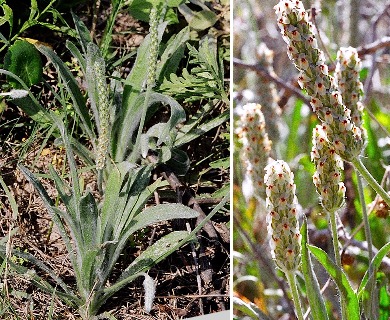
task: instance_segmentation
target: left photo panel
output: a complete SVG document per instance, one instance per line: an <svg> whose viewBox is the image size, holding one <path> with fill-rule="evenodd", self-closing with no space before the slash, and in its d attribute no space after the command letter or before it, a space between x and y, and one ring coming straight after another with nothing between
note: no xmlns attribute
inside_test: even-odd
<svg viewBox="0 0 390 320"><path fill-rule="evenodd" d="M124 319L160 320L171 319L229 319L230 304L230 9L229 1L146 0L138 1L31 0L20 3L5 0L0 2L2 13L0 22L0 319Z"/></svg>

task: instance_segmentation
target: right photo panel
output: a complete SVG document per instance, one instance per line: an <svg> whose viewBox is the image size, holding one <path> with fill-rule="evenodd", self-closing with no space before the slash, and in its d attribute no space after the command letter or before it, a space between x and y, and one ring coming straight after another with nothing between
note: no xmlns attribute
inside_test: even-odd
<svg viewBox="0 0 390 320"><path fill-rule="evenodd" d="M390 295L389 290L390 268L390 193L390 3L384 0L368 1L358 0L306 1L292 0L271 1L233 0L233 104L232 136L233 140L233 307L234 319L288 320L293 319L334 320L390 319Z"/></svg>

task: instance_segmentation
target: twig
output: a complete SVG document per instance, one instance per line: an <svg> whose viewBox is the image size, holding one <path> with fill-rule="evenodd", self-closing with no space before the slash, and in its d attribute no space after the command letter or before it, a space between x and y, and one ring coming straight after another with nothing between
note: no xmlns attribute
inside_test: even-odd
<svg viewBox="0 0 390 320"><path fill-rule="evenodd" d="M364 84L364 91L366 94L365 101L364 99L364 104L366 104L369 96L369 92L371 91L372 84L372 80L375 72L377 63L376 62L376 51L373 51L371 55L371 67L369 71L369 73L366 80ZM377 37L377 26L382 18L384 18L387 14L388 16L388 11L390 8L390 3L388 3L383 11L377 15L373 18L372 29L372 41L376 41Z"/></svg>
<svg viewBox="0 0 390 320"><path fill-rule="evenodd" d="M326 46L325 46L320 33L320 30L317 25L316 18L316 9L317 8L313 7L311 9L311 19L313 22L315 26L317 32L319 43L320 41L321 46L328 58L332 65L334 65L335 64Z"/></svg>
<svg viewBox="0 0 390 320"><path fill-rule="evenodd" d="M192 258L193 256L196 275L199 295L202 295L202 286L201 279L199 273L199 265L197 260L195 247L193 243L191 241ZM203 304L202 298L199 298L199 308L202 315L204 315ZM187 230L190 234L191 232L191 228L189 224L187 222L186 224Z"/></svg>
<svg viewBox="0 0 390 320"><path fill-rule="evenodd" d="M358 54L360 56L361 56L373 53L383 48L390 47L390 37L388 36L386 36L371 43L357 48Z"/></svg>
<svg viewBox="0 0 390 320"><path fill-rule="evenodd" d="M282 88L294 95L303 101L305 104L310 105L310 102L308 98L304 95L296 88L290 84L275 75L270 75L272 74L268 73L266 69L256 64L250 64L236 58L233 58L233 64L236 66L248 69L256 72L263 77L270 81L274 82L277 86Z"/></svg>

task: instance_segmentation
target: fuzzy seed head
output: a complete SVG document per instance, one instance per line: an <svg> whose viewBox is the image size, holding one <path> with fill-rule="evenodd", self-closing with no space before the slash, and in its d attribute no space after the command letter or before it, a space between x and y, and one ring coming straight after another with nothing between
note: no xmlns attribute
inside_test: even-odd
<svg viewBox="0 0 390 320"><path fill-rule="evenodd" d="M264 174L264 167L266 166L269 156L271 148L271 142L265 129L265 121L261 105L252 103L243 106L238 112L240 117L237 123L237 128L236 130L238 137L242 144L242 159L245 169L245 179L247 183L250 183L253 190L253 197L264 199L265 197Z"/></svg>
<svg viewBox="0 0 390 320"><path fill-rule="evenodd" d="M110 111L109 94L105 74L105 62L98 47L92 43L87 46L86 72L86 76L88 87L88 92L90 99L91 105L96 121L98 132L98 136L96 152L96 166L97 170L101 170L104 168L109 145L111 128L110 125Z"/></svg>
<svg viewBox="0 0 390 320"><path fill-rule="evenodd" d="M363 86L360 81L361 61L358 56L357 49L350 47L346 48L340 48L337 55L337 62L336 66L335 77L342 95L343 102L348 106L351 111L351 115L352 121L356 127L363 131L362 124L362 114L363 106L360 100L363 92Z"/></svg>
<svg viewBox="0 0 390 320"><path fill-rule="evenodd" d="M313 176L313 183L315 184L317 192L320 196L321 204L327 212L333 212L340 208L344 202L345 192L345 187L341 179L341 173L343 169L343 162L335 149L331 146L327 140L327 136L322 127L323 126L317 125L313 130L313 145L311 155L312 160L316 167L316 171ZM342 143L337 140L335 146L341 147Z"/></svg>
<svg viewBox="0 0 390 320"><path fill-rule="evenodd" d="M267 122L267 131L271 140L278 140L280 137L280 126L281 128L280 116L282 112L278 104L279 97L274 83L262 78L260 78L255 73L253 81L248 80L248 83L253 83L255 95L256 95L255 102L262 105L262 111ZM267 47L263 42L258 47L256 52L257 64L265 69L270 74L275 74L273 66L273 60L274 52Z"/></svg>
<svg viewBox="0 0 390 320"><path fill-rule="evenodd" d="M307 91L308 94L312 96L312 104L313 110L321 121L329 125L331 130L327 132L328 136L327 138L330 144L334 144L336 140L336 135L339 143L336 149L342 158L349 161L360 155L364 147L364 140L362 136L362 131L357 124L353 122L342 100L342 92L339 92L335 79L329 75L323 52L319 48L314 33L313 26L309 21L308 16L301 1L297 0L282 0L274 7L276 12L278 24L280 28L283 38L287 44L287 51L289 57L300 72L299 81L300 86ZM348 125L344 126L339 126L340 119L347 118Z"/></svg>
<svg viewBox="0 0 390 320"><path fill-rule="evenodd" d="M266 204L268 212L267 221L268 219L268 231L271 237L270 242L271 252L277 266L284 272L297 270L300 264L301 259L300 254L301 251L300 242L301 237L297 217L297 208L298 202L295 193L296 187L294 183L294 176L289 167L284 161L279 160L271 163L265 169L266 173L264 178L266 186L266 191L267 195Z"/></svg>
<svg viewBox="0 0 390 320"><path fill-rule="evenodd" d="M151 88L154 87L155 83L157 64L157 60L159 47L158 38L158 18L157 9L153 6L150 13L150 25L149 32L151 41L150 46L149 61L147 75L147 86Z"/></svg>

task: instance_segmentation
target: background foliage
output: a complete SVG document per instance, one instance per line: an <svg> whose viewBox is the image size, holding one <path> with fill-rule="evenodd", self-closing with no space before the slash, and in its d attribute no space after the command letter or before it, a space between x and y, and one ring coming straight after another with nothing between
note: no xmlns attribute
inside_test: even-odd
<svg viewBox="0 0 390 320"><path fill-rule="evenodd" d="M235 110L247 102L261 102L268 90L264 82L276 85L281 115L278 119L279 134L272 137L272 158L286 160L294 172L298 198L303 213L308 219L309 241L326 251L332 252L326 217L322 212L311 178L315 169L310 159L312 129L318 122L307 102L305 93L300 91L297 81L297 72L287 56L286 47L276 26L276 19L273 7L277 2L237 1L234 7L234 104ZM383 181L385 190L389 190L388 183L389 146L388 142L390 128L389 124L388 87L390 76L388 63L389 43L388 35L389 19L389 5L384 1L303 1L306 8L316 13L314 21L320 33L320 47L327 50L327 64L332 71L338 48L351 45L358 48L363 64L361 80L364 84L364 102L366 109L364 116L364 125L368 133L368 145L362 159L377 181ZM254 200L244 196L248 191L242 189L243 175L240 154L241 144L235 136L234 171L234 293L244 301L254 303L251 310L246 309L245 314L252 314L255 319L262 313L261 319L280 319L293 314L287 288L280 272L274 270L274 264L270 259L265 217L267 211ZM368 265L362 221L361 203L357 194L356 176L351 167L345 163L344 182L347 187L346 204L339 213L345 229L344 235L352 235L352 240L342 239L344 268L354 285L358 285ZM375 248L380 249L389 241L389 224L388 207L382 204L381 209L372 188L365 187L365 198L371 213L369 219ZM338 301L334 299L333 282L328 283L324 270L315 264L321 287L326 287L325 294L329 314L337 320ZM389 268L385 257L377 281L380 288L380 299L388 301L388 290ZM259 47L264 44L274 52L273 70L267 69L259 57ZM389 305L385 301L381 308L381 319L387 319ZM371 51L366 49L376 41L384 44ZM267 125L275 122L264 111ZM300 288L304 296L306 291L301 281ZM249 304L238 307L243 311ZM262 103L265 110L270 107Z"/></svg>

